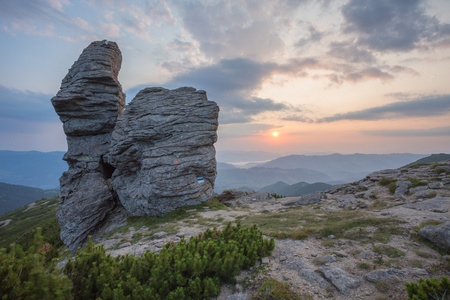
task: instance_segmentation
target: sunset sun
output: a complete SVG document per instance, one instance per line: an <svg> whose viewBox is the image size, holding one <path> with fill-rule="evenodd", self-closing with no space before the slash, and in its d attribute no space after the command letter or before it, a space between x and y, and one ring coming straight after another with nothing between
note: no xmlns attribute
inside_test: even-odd
<svg viewBox="0 0 450 300"><path fill-rule="evenodd" d="M280 134L278 132L274 132L271 134L275 137L276 137Z"/></svg>

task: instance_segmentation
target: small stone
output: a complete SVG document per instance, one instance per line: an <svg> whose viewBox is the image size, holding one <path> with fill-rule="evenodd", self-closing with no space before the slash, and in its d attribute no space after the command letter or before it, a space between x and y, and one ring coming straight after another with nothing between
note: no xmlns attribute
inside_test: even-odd
<svg viewBox="0 0 450 300"><path fill-rule="evenodd" d="M163 231L159 232L158 232L154 234L154 237L159 238L163 237L163 236L167 235L167 232Z"/></svg>
<svg viewBox="0 0 450 300"><path fill-rule="evenodd" d="M243 286L242 285L238 283L238 285L237 283L235 287L238 292L242 292L243 290Z"/></svg>
<svg viewBox="0 0 450 300"><path fill-rule="evenodd" d="M328 238L333 239L335 239L335 236L333 235L329 235Z"/></svg>
<svg viewBox="0 0 450 300"><path fill-rule="evenodd" d="M347 258L348 256L347 254L340 252L335 251L332 253L341 258Z"/></svg>
<svg viewBox="0 0 450 300"><path fill-rule="evenodd" d="M131 245L131 243L129 242L125 242L127 243L122 244L117 248L120 249L127 247L130 247Z"/></svg>
<svg viewBox="0 0 450 300"><path fill-rule="evenodd" d="M261 261L263 265L264 264L269 264L270 262L269 258L267 257L263 257Z"/></svg>

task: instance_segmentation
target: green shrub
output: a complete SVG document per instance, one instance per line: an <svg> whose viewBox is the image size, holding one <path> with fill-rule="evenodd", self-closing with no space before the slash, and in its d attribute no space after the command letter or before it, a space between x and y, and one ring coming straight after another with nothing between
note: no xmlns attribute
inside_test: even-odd
<svg viewBox="0 0 450 300"><path fill-rule="evenodd" d="M424 182L417 179L410 179L411 183L408 185L408 189L420 186L426 186L427 184L427 182Z"/></svg>
<svg viewBox="0 0 450 300"><path fill-rule="evenodd" d="M252 296L251 300L301 300L302 297L291 290L288 284L280 282L272 278L268 278L262 283L261 287L257 289L256 293Z"/></svg>
<svg viewBox="0 0 450 300"><path fill-rule="evenodd" d="M274 193L272 193L268 195L276 199L283 198L285 198L285 196Z"/></svg>
<svg viewBox="0 0 450 300"><path fill-rule="evenodd" d="M426 300L430 299L447 300L450 292L450 283L447 277L443 276L440 280L436 278L419 279L419 283L410 282L412 283L405 283L407 294L408 292L408 299L415 300Z"/></svg>
<svg viewBox="0 0 450 300"><path fill-rule="evenodd" d="M54 268L54 262L46 263L46 254L48 247L43 242L41 231L37 229L33 244L28 249L28 251L23 251L20 245L12 244L8 253L5 248L0 249L0 299L66 299L70 298L70 292L72 288L72 283L66 275L61 275L59 271Z"/></svg>
<svg viewBox="0 0 450 300"><path fill-rule="evenodd" d="M395 182L398 180L390 178L382 177L379 181L378 183L383 186L387 186L393 183L397 183Z"/></svg>
<svg viewBox="0 0 450 300"><path fill-rule="evenodd" d="M234 276L238 274L241 269L247 269L254 265L262 257L270 255L275 245L273 240L263 239L262 234L256 226L243 228L240 224L233 226L229 223L223 231L215 229L208 230L196 237L191 238L188 242L183 238L177 243L167 243L159 254L146 252L143 257L135 257L128 255L114 258L106 254L104 249L89 242L84 250L77 252L74 261L69 261L63 271L73 282L72 296L76 299L124 299L129 297L133 299L208 299L219 294L221 282L235 282Z"/></svg>
<svg viewBox="0 0 450 300"><path fill-rule="evenodd" d="M406 253L402 251L395 248L391 246L385 245L379 245L373 247L373 251L381 255L386 255L391 258L395 258L406 255L404 254Z"/></svg>
<svg viewBox="0 0 450 300"><path fill-rule="evenodd" d="M390 182L388 189L389 187L389 191L391 194L395 194L396 188L397 190L397 186L396 182L392 182L391 184Z"/></svg>

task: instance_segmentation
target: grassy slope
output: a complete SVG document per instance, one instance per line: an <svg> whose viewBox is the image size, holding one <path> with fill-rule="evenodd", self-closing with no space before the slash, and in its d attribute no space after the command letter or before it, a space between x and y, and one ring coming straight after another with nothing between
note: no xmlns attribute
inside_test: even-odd
<svg viewBox="0 0 450 300"><path fill-rule="evenodd" d="M24 206L32 202L45 198L53 197L59 193L59 191L55 189L53 190L44 190L37 188L20 185L7 184L0 182L0 215L13 210Z"/></svg>
<svg viewBox="0 0 450 300"><path fill-rule="evenodd" d="M447 154L442 153L438 154L433 154L424 158L418 160L409 164L404 166L404 168L409 167L420 164L425 164L430 163L439 162L447 160L450 160L450 154Z"/></svg>
<svg viewBox="0 0 450 300"><path fill-rule="evenodd" d="M24 234L33 229L33 227L42 225L56 220L56 209L59 202L59 197L54 197L52 198L36 201L36 205L27 211L28 206L17 209L0 217L0 222L9 219L12 221L9 224L0 228L0 248L5 247L11 243L16 241Z"/></svg>

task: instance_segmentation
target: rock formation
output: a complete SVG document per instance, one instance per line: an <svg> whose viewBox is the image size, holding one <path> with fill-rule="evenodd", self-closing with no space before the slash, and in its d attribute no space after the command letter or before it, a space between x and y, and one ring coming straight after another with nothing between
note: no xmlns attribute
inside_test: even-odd
<svg viewBox="0 0 450 300"><path fill-rule="evenodd" d="M216 174L216 165L214 144L217 140L218 114L217 103L207 100L206 93L192 88L181 88L174 90L159 88L148 88L140 91L124 112L125 99L118 77L122 59L120 50L115 42L98 41L90 44L71 68L62 82L60 90L51 102L64 125L64 131L67 137L68 151L64 157L70 168L60 179L61 199L57 214L61 229L61 238L73 253L116 207L123 207L128 215L142 215L159 216L182 206L204 202L212 196Z"/></svg>
<svg viewBox="0 0 450 300"><path fill-rule="evenodd" d="M218 108L214 102L207 100L206 93L192 88L185 87L174 90L169 90L161 88L147 88L139 92L127 108L123 115L119 117L112 138L111 148L108 157L108 162L116 168L113 177L112 185L126 211L131 215L142 215L159 216L181 206L198 204L210 198L213 194L216 171L215 149L213 145L217 139L216 132L217 128Z"/></svg>

